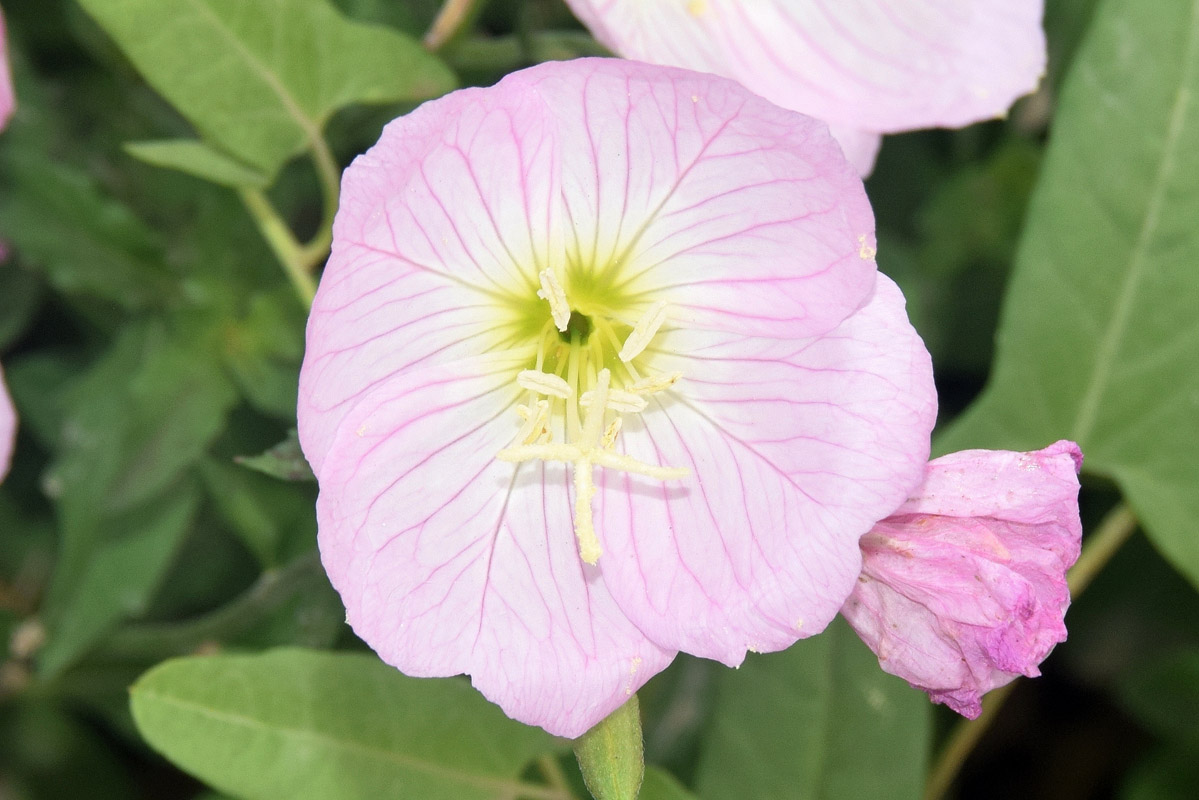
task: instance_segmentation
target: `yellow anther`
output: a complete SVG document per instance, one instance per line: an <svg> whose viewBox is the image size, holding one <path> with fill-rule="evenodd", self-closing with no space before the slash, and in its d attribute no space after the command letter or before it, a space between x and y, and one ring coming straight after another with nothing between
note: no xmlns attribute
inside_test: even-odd
<svg viewBox="0 0 1199 800"><path fill-rule="evenodd" d="M601 447L606 450L611 448L614 444L617 436L622 426L622 418L616 417L609 425L604 434L601 441Z"/></svg>
<svg viewBox="0 0 1199 800"><path fill-rule="evenodd" d="M559 331L566 331L571 313L564 289L551 270L547 269L539 272L539 277L541 288L537 293L538 297L544 299L548 302L555 325Z"/></svg>
<svg viewBox="0 0 1199 800"><path fill-rule="evenodd" d="M621 361L626 363L631 361L644 351L665 320L666 302L657 300L639 319L626 339L618 355Z"/></svg>
<svg viewBox="0 0 1199 800"><path fill-rule="evenodd" d="M573 395L573 390L569 384L559 376L535 370L522 370L517 377L517 384L523 388L545 395L568 399Z"/></svg>
<svg viewBox="0 0 1199 800"><path fill-rule="evenodd" d="M610 390L608 394L607 408L622 413L639 413L647 407L648 402L643 396L620 390ZM585 408L589 408L594 400L594 392L588 391L579 398L579 405Z"/></svg>
<svg viewBox="0 0 1199 800"><path fill-rule="evenodd" d="M525 423L517 435L517 441L526 445L535 443L549 436L549 431L546 424L549 416L549 402L545 400L538 400L533 410L523 404L517 407L518 414Z"/></svg>
<svg viewBox="0 0 1199 800"><path fill-rule="evenodd" d="M628 392L639 395L652 395L669 389L683 377L683 372L674 372L670 373L661 373L643 378L628 386Z"/></svg>

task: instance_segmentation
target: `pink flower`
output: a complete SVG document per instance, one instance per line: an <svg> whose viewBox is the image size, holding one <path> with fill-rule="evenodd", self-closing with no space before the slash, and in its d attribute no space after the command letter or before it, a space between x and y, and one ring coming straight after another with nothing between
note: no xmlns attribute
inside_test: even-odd
<svg viewBox="0 0 1199 800"><path fill-rule="evenodd" d="M0 130L4 130L15 108L15 99L7 53L7 45L5 25L3 14L0 9Z"/></svg>
<svg viewBox="0 0 1199 800"><path fill-rule="evenodd" d="M515 718L573 738L600 720L682 651L738 665L748 650L775 651L824 628L847 598L861 567L857 539L905 499L923 474L935 404L928 353L908 323L899 290L876 272L872 216L862 185L820 122L775 107L725 79L625 61L594 59L546 64L510 75L493 88L457 91L391 123L373 148L346 170L332 253L310 316L298 411L301 444L320 481L318 512L322 558L356 632L386 660L412 676L472 675L476 687Z"/></svg>
<svg viewBox="0 0 1199 800"><path fill-rule="evenodd" d="M2 369L0 371L0 480L4 479L10 467L17 426L16 415L4 381ZM11 77L8 64L5 25L2 11L0 11L0 131L5 127L15 106ZM0 264L4 261L7 252L2 241L0 244Z"/></svg>
<svg viewBox="0 0 1199 800"><path fill-rule="evenodd" d="M955 453L930 462L924 484L904 505L862 538L863 572L842 613L878 657L883 668L967 717L979 716L981 695L1022 675L1039 676L1038 666L1066 635L1063 618L1070 601L1065 572L1079 556L1081 532L1077 499L1082 454L1074 442L1062 441L1032 453L976 450Z"/></svg>
<svg viewBox="0 0 1199 800"><path fill-rule="evenodd" d="M813 0L677 0L668 3L639 0L566 0L599 41L624 57L705 71L733 78L772 102L826 120L851 161L865 174L870 173L882 134L936 126L957 127L1004 114L1015 99L1035 89L1045 65L1045 44L1041 24L1043 0Z"/></svg>
<svg viewBox="0 0 1199 800"><path fill-rule="evenodd" d="M15 411L4 380L3 370L0 368L0 482L6 477L11 464L17 428L17 420Z"/></svg>

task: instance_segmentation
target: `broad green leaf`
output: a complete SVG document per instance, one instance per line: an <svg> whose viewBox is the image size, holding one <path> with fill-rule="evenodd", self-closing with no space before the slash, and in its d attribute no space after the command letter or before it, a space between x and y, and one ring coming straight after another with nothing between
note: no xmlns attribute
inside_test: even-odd
<svg viewBox="0 0 1199 800"><path fill-rule="evenodd" d="M574 750L585 783L594 800L636 800L644 778L645 771L642 729L639 704L635 693L629 700L575 741Z"/></svg>
<svg viewBox="0 0 1199 800"><path fill-rule="evenodd" d="M781 653L749 657L739 670L721 671L717 684L717 699L702 751L696 781L697 794L709 800L777 800L857 800L879 796L895 800L921 797L929 737L929 702L925 696L894 676L883 673L875 657L839 617L823 634L801 641Z"/></svg>
<svg viewBox="0 0 1199 800"><path fill-rule="evenodd" d="M236 188L241 187L264 188L268 183L268 176L253 167L248 166L200 141L183 139L174 140L130 142L125 145L125 149L130 155L153 165L178 171L222 185Z"/></svg>
<svg viewBox="0 0 1199 800"><path fill-rule="evenodd" d="M1119 695L1125 707L1150 728L1165 738L1186 744L1199 753L1199 729L1195 726L1199 717L1199 648L1194 647L1176 653L1130 675L1123 676L1119 686Z"/></svg>
<svg viewBox="0 0 1199 800"><path fill-rule="evenodd" d="M0 236L16 251L19 262L28 269L44 274L48 282L62 293L100 298L132 310L160 304L174 294L173 277L166 267L164 249L159 236L119 202L105 195L91 178L70 167L50 160L44 153L24 147L15 152L0 148L4 156L0 177L5 189L0 194Z"/></svg>
<svg viewBox="0 0 1199 800"><path fill-rule="evenodd" d="M988 388L973 408L937 442L940 452L981 446L1030 450L1064 437L1080 442L1086 457L1084 469L1116 480L1153 541L1173 565L1199 586L1199 490L1199 320L1195 300L1199 293L1199 0L1108 0L1101 4L1064 87L1042 173L1034 195L1000 324L996 362Z"/></svg>
<svg viewBox="0 0 1199 800"><path fill-rule="evenodd" d="M695 797L670 774L652 766L647 766L644 783L641 790L639 800L695 800Z"/></svg>
<svg viewBox="0 0 1199 800"><path fill-rule="evenodd" d="M209 343L202 340L185 341L156 323L127 327L108 353L70 390L58 458L45 479L51 495L59 499L69 517L76 508L85 519L106 511L115 512L144 501L174 482L184 469L196 462L222 428L237 395L216 361Z"/></svg>
<svg viewBox="0 0 1199 800"><path fill-rule="evenodd" d="M461 800L520 796L520 772L531 758L555 749L551 739L541 731L511 721L463 681L408 678L371 655L283 649L252 656L213 656L169 661L146 674L131 690L133 715L145 739L175 763L222 792L243 800L377 800L384 797Z"/></svg>
<svg viewBox="0 0 1199 800"><path fill-rule="evenodd" d="M192 523L199 501L199 492L192 482L185 483L140 507L118 515L102 515L76 521L71 529L66 531L51 591L44 608L48 634L45 646L38 655L38 671L46 676L56 675L82 655L124 618L142 615Z"/></svg>
<svg viewBox="0 0 1199 800"><path fill-rule="evenodd" d="M152 86L174 104L207 141L272 178L283 163L319 139L321 129L333 111L350 104L422 99L443 93L454 86L449 71L414 40L391 29L349 21L323 0L78 0L83 7L111 35Z"/></svg>

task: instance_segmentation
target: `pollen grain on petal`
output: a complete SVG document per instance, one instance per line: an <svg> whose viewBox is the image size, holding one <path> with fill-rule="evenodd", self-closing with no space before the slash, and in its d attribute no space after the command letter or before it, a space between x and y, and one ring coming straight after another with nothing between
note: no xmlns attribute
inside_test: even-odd
<svg viewBox="0 0 1199 800"><path fill-rule="evenodd" d="M877 248L872 246L868 242L867 234L863 234L858 237L859 249L859 257L863 260L871 261L877 256Z"/></svg>

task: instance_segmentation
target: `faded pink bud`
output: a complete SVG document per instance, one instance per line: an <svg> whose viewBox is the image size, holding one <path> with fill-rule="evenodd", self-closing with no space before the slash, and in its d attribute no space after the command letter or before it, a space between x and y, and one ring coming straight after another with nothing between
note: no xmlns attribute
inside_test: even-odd
<svg viewBox="0 0 1199 800"><path fill-rule="evenodd" d="M981 695L1022 675L1039 676L1038 666L1066 635L1063 618L1070 601L1065 573L1080 553L1081 529L1077 500L1082 453L1074 442L1060 441L1042 450L1028 453L976 450L955 453L930 462L923 486L902 506L862 538L863 572L841 613L877 655L884 670L900 677L970 719L979 716Z"/></svg>

